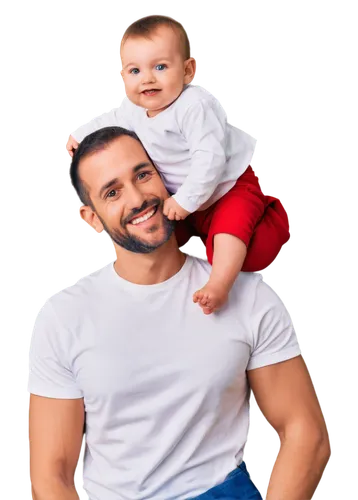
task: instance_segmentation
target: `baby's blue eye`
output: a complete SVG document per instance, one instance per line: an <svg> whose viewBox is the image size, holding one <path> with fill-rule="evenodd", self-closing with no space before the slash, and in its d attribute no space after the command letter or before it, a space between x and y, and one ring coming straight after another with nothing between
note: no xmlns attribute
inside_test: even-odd
<svg viewBox="0 0 358 500"><path fill-rule="evenodd" d="M139 73L139 69L138 68L134 68L130 70L130 73L133 74L138 74Z"/></svg>
<svg viewBox="0 0 358 500"><path fill-rule="evenodd" d="M155 68L160 71L164 70L167 66L164 64L157 64Z"/></svg>

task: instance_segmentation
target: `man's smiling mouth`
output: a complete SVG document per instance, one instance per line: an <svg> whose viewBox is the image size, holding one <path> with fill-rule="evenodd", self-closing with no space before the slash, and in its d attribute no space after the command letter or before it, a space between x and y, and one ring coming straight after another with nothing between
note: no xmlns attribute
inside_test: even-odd
<svg viewBox="0 0 358 500"><path fill-rule="evenodd" d="M145 214L139 217L137 217L133 219L128 223L135 225L136 225L149 219L157 212L158 206L154 206L156 207L151 207Z"/></svg>

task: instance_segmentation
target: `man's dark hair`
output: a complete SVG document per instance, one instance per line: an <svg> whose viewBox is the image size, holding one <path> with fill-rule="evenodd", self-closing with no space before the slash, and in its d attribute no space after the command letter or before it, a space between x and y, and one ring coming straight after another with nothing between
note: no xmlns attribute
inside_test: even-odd
<svg viewBox="0 0 358 500"><path fill-rule="evenodd" d="M94 153L104 150L112 142L116 139L122 136L129 136L140 142L138 136L133 132L121 127L105 127L94 132L86 136L75 151L71 162L70 171L71 182L83 204L93 207L88 191L79 174L79 167L80 161Z"/></svg>

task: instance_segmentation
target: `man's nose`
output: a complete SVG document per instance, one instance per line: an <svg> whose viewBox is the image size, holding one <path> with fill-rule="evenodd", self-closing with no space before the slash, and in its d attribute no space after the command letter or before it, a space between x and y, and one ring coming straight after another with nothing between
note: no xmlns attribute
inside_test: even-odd
<svg viewBox="0 0 358 500"><path fill-rule="evenodd" d="M127 186L127 188L125 191L125 203L128 209L128 210L132 210L135 208L140 209L143 204L145 200L145 197L141 191L138 187L134 185L129 185L131 186Z"/></svg>

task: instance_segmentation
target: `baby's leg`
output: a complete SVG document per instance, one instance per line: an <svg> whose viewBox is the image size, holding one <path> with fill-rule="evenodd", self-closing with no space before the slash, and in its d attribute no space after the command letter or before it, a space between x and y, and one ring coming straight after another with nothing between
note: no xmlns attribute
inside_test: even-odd
<svg viewBox="0 0 358 500"><path fill-rule="evenodd" d="M247 248L244 242L237 237L230 234L221 233L214 236L214 244L215 250L213 255L212 270L209 280L205 286L194 294L193 301L201 306L205 314L210 314L221 308L228 298L229 292L233 286L234 282L242 268L247 252Z"/></svg>
<svg viewBox="0 0 358 500"><path fill-rule="evenodd" d="M205 241L208 260L212 265L212 272L208 283L194 294L193 300L201 306L205 314L209 314L220 308L228 298L228 294L243 265L248 247L256 226L264 215L266 204L266 198L263 194L253 171L250 166L238 180L233 188L216 203L203 212L197 212L193 215L198 234L207 236L207 238L201 238Z"/></svg>
<svg viewBox="0 0 358 500"><path fill-rule="evenodd" d="M249 272L261 271L270 265L275 259L283 246L290 238L288 217L286 212L280 201L277 198L266 196L267 206L264 215L256 227L250 242L246 259L243 265L242 271Z"/></svg>

